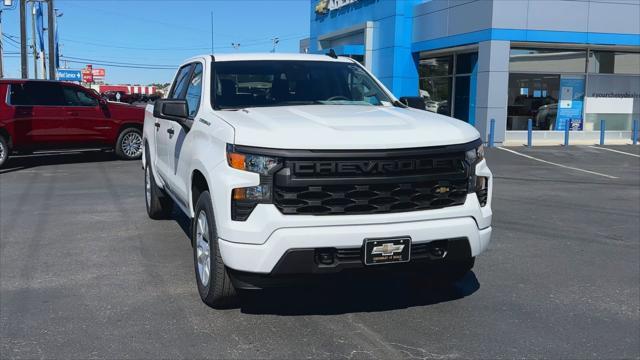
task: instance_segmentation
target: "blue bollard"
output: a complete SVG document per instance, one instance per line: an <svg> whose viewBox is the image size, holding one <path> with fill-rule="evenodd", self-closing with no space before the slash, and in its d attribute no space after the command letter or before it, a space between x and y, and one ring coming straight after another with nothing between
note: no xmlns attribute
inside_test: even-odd
<svg viewBox="0 0 640 360"><path fill-rule="evenodd" d="M568 147L569 143L569 139L570 123L570 119L567 119L566 122L565 127L564 142L564 146L567 147Z"/></svg>
<svg viewBox="0 0 640 360"><path fill-rule="evenodd" d="M639 121L638 120L634 120L633 122L632 137L632 141L633 145L637 145L638 141L638 131L640 126L638 125Z"/></svg>
<svg viewBox="0 0 640 360"><path fill-rule="evenodd" d="M490 119L489 142L487 146L491 148L494 147L495 126L495 119Z"/></svg>
<svg viewBox="0 0 640 360"><path fill-rule="evenodd" d="M528 119L527 128L527 147L532 147L532 127L533 127L532 123L532 119Z"/></svg>
<svg viewBox="0 0 640 360"><path fill-rule="evenodd" d="M601 119L600 124L600 145L604 145L605 141L605 120L603 119Z"/></svg>

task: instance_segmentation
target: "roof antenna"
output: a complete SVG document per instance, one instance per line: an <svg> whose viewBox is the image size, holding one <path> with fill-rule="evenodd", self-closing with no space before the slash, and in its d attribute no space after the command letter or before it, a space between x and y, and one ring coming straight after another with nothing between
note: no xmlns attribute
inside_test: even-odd
<svg viewBox="0 0 640 360"><path fill-rule="evenodd" d="M339 57L336 54L334 49L332 48L330 49L329 50L329 51L326 55L332 58L336 59Z"/></svg>

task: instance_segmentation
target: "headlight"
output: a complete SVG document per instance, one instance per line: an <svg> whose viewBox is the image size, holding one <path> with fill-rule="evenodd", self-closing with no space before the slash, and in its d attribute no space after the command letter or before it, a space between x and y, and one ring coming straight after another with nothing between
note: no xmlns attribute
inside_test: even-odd
<svg viewBox="0 0 640 360"><path fill-rule="evenodd" d="M484 157L484 148L482 144L480 144L477 148L470 150L468 150L465 154L466 161L471 165L481 161Z"/></svg>
<svg viewBox="0 0 640 360"><path fill-rule="evenodd" d="M272 176L281 166L282 162L279 158L261 155L244 153L236 151L230 143L227 147L227 158L229 166L235 169L256 173L260 175L260 184L255 186L232 189L231 200L231 214L232 220L239 221L246 221L252 212L259 203L266 204L272 203Z"/></svg>
<svg viewBox="0 0 640 360"><path fill-rule="evenodd" d="M233 150L232 146L227 146L227 158L229 166L235 169L257 173L261 175L271 175L273 170L277 168L281 163L280 159L273 157L235 152Z"/></svg>

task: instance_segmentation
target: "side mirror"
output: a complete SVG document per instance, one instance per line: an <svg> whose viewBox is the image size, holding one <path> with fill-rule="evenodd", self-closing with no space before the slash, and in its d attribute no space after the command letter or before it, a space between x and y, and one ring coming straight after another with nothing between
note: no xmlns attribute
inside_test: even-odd
<svg viewBox="0 0 640 360"><path fill-rule="evenodd" d="M188 104L186 100L178 99L157 99L154 104L154 117L174 121L178 123L186 129L190 129L192 122L188 117L189 115Z"/></svg>
<svg viewBox="0 0 640 360"><path fill-rule="evenodd" d="M412 108L413 108L426 111L426 105L423 98L421 97L416 96L414 97L402 97L398 100L404 104Z"/></svg>

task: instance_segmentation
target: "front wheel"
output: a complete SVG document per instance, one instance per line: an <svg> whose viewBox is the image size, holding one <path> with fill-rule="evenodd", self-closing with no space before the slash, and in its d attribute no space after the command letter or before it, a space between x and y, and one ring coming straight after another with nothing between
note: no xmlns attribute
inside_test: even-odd
<svg viewBox="0 0 640 360"><path fill-rule="evenodd" d="M1 134L0 137L0 167L2 167L7 160L8 159L9 151L8 145L6 140Z"/></svg>
<svg viewBox="0 0 640 360"><path fill-rule="evenodd" d="M194 265L198 291L203 302L209 306L215 308L221 308L233 306L237 299L235 289L229 277L221 256L218 244L213 211L210 195L208 191L203 191L198 200L195 209L195 215L192 226L192 234Z"/></svg>
<svg viewBox="0 0 640 360"><path fill-rule="evenodd" d="M125 160L131 160L140 159L143 151L143 147L142 134L140 130L136 128L127 128L121 132L116 142L115 151L118 157Z"/></svg>

